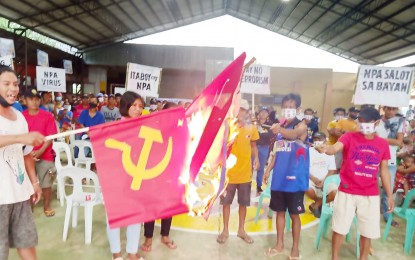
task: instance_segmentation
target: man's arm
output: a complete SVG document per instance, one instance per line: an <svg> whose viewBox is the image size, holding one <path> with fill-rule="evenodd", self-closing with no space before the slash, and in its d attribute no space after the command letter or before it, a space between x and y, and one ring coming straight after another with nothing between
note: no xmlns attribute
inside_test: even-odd
<svg viewBox="0 0 415 260"><path fill-rule="evenodd" d="M258 151L256 143L256 141L251 141L251 150L252 154L251 154L254 158L254 163L253 165L255 170L258 170L259 166Z"/></svg>
<svg viewBox="0 0 415 260"><path fill-rule="evenodd" d="M48 147L51 145L52 145L52 140L47 140L49 141L44 142L41 148L37 150L32 153L34 158L40 159L40 158Z"/></svg>
<svg viewBox="0 0 415 260"><path fill-rule="evenodd" d="M339 142L337 142L333 145L329 145L329 146L324 145L320 146L316 146L315 149L320 153L324 153L328 155L333 155L340 151L342 151L344 146L343 143Z"/></svg>
<svg viewBox="0 0 415 260"><path fill-rule="evenodd" d="M41 144L45 141L45 137L44 136L37 132L30 132L26 134L14 135L0 135L0 147L4 147L10 145L18 143L26 145L36 146Z"/></svg>
<svg viewBox="0 0 415 260"><path fill-rule="evenodd" d="M387 141L389 145L393 145L396 146L401 147L403 143L404 134L402 133L398 133L396 139L389 139L388 137Z"/></svg>
<svg viewBox="0 0 415 260"><path fill-rule="evenodd" d="M388 167L388 160L382 160L381 165L380 175L382 183L382 186L387 196L388 207L387 212L389 213L393 211L394 206L394 202L392 196L391 186L390 179L390 175Z"/></svg>
<svg viewBox="0 0 415 260"><path fill-rule="evenodd" d="M279 133L286 139L292 140L299 139L303 139L305 136L307 132L307 128L306 124L302 123L300 123L293 129L286 129L281 127L280 124L274 124L271 128L271 129L274 134L278 134Z"/></svg>
<svg viewBox="0 0 415 260"><path fill-rule="evenodd" d="M24 160L26 171L31 182L33 186L34 192L34 193L31 197L31 202L34 204L38 203L41 197L42 191L39 184L39 181L36 175L35 168L35 163L33 159L31 154L27 154L29 155L24 156Z"/></svg>
<svg viewBox="0 0 415 260"><path fill-rule="evenodd" d="M268 165L265 171L265 173L263 179L263 183L268 184L268 179L271 171L274 167L276 155L275 153L274 156L273 155L271 161Z"/></svg>

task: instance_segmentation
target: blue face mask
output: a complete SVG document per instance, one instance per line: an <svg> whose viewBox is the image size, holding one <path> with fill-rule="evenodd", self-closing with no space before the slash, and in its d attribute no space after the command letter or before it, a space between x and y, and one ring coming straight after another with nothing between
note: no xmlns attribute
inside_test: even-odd
<svg viewBox="0 0 415 260"><path fill-rule="evenodd" d="M62 101L62 97L59 96L59 97L54 98L57 100L55 101Z"/></svg>

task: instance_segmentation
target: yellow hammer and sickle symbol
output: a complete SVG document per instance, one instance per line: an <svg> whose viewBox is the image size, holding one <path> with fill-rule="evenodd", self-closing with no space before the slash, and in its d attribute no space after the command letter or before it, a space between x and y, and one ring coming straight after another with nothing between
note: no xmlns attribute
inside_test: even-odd
<svg viewBox="0 0 415 260"><path fill-rule="evenodd" d="M121 142L111 138L105 141L105 146L109 148L121 150L122 152L122 163L126 171L133 179L131 186L131 190L139 190L141 186L142 180L150 179L154 178L158 176L165 170L169 163L171 158L173 148L172 141L172 137L169 137L167 150L163 158L157 165L150 169L146 169L147 161L149 157L153 142L163 143L162 135L160 130L151 128L150 127L142 126L139 132L139 138L144 139L144 144L136 166L131 159L131 146L124 142Z"/></svg>

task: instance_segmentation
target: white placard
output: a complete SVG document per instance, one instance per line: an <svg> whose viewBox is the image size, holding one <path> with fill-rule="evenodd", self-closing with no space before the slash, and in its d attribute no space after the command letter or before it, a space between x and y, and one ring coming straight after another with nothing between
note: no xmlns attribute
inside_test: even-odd
<svg viewBox="0 0 415 260"><path fill-rule="evenodd" d="M11 55L6 55L8 56L4 56L0 57L0 65L5 65L11 67L13 69L14 69L13 62L13 56Z"/></svg>
<svg viewBox="0 0 415 260"><path fill-rule="evenodd" d="M72 61L70 60L65 60L64 58L63 62L63 66L65 70L65 73L68 74L73 74L73 72Z"/></svg>
<svg viewBox="0 0 415 260"><path fill-rule="evenodd" d="M394 107L404 107L408 106L410 99L410 91L413 85L414 75L414 68L406 67L395 68L393 67L381 67L375 66L363 65L359 67L357 83L353 102L357 105L367 104Z"/></svg>
<svg viewBox="0 0 415 260"><path fill-rule="evenodd" d="M0 38L0 57L11 55L13 58L15 57L15 53L14 42L12 39Z"/></svg>
<svg viewBox="0 0 415 260"><path fill-rule="evenodd" d="M241 80L241 93L248 93L259 94L270 95L270 67L261 65L251 65L245 70Z"/></svg>
<svg viewBox="0 0 415 260"><path fill-rule="evenodd" d="M38 66L49 67L48 53L45 52L41 50L37 49L37 64Z"/></svg>
<svg viewBox="0 0 415 260"><path fill-rule="evenodd" d="M162 69L160 68L147 66L131 63L127 63L126 84L126 90L135 92L145 97L158 97L158 91L161 78L161 73Z"/></svg>
<svg viewBox="0 0 415 260"><path fill-rule="evenodd" d="M63 69L37 66L36 69L36 74L37 90L40 91L63 92L66 92L66 85L65 70Z"/></svg>
<svg viewBox="0 0 415 260"><path fill-rule="evenodd" d="M124 94L126 90L124 89L126 88L116 87L114 89L114 94L118 94L118 93L122 95Z"/></svg>

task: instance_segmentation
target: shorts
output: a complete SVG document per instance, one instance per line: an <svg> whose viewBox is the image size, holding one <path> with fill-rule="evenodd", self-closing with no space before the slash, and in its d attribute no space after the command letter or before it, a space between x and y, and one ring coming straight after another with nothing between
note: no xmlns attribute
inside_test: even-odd
<svg viewBox="0 0 415 260"><path fill-rule="evenodd" d="M334 232L345 236L349 231L354 218L356 216L358 224L358 228L361 235L370 239L376 239L380 237L380 199L378 195L372 196L366 196L349 194L339 191L335 198L333 205L332 228Z"/></svg>
<svg viewBox="0 0 415 260"><path fill-rule="evenodd" d="M335 164L337 169L340 169L342 164L342 162L343 152L341 151L339 152L338 152L334 154L335 158Z"/></svg>
<svg viewBox="0 0 415 260"><path fill-rule="evenodd" d="M38 243L38 238L36 229L32 214L31 205L29 200L26 201L4 205L0 205L0 260L8 259L9 248L28 248L35 247Z"/></svg>
<svg viewBox="0 0 415 260"><path fill-rule="evenodd" d="M289 214L294 214L296 215L301 214L305 212L304 205L304 191L294 192L271 191L270 209L277 212L284 212L288 209Z"/></svg>
<svg viewBox="0 0 415 260"><path fill-rule="evenodd" d="M231 205L233 201L236 191L237 189L238 191L238 204L242 206L246 206L246 207L250 206L251 188L251 182L247 182L249 183L233 184L228 184L224 196L221 196L221 205Z"/></svg>
<svg viewBox="0 0 415 260"><path fill-rule="evenodd" d="M313 181L310 180L309 183L309 188L313 190L318 198L322 198L323 196L323 189L321 188L317 188ZM333 191L337 191L338 187L338 185L334 183L329 183L327 187L327 194L328 194Z"/></svg>
<svg viewBox="0 0 415 260"><path fill-rule="evenodd" d="M45 160L41 160L36 162L36 171L39 181L41 189L42 188L48 188L52 187L53 182L52 177L50 173L50 169L53 172L57 171L56 170L54 162Z"/></svg>

